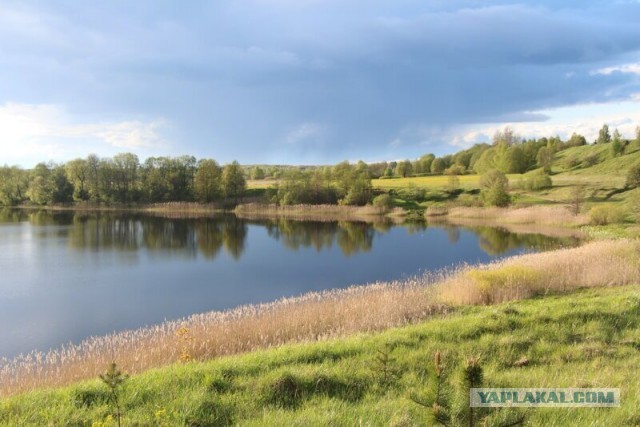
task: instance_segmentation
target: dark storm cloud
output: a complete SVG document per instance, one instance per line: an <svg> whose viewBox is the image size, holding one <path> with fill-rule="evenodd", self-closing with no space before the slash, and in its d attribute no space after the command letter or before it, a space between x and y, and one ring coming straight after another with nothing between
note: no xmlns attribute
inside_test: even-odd
<svg viewBox="0 0 640 427"><path fill-rule="evenodd" d="M173 150L226 160L311 162L336 161L345 158L371 158L415 156L422 150L447 151L448 129L472 123L546 120L534 111L570 105L623 99L640 90L636 73L597 74L595 69L640 61L640 5L636 2L570 1L560 2L401 1L260 0L208 2L120 2L101 4L78 2L48 3L12 3L0 16L4 29L0 29L0 90L5 102L62 104L76 116L94 119L109 117L164 118L172 123Z"/></svg>

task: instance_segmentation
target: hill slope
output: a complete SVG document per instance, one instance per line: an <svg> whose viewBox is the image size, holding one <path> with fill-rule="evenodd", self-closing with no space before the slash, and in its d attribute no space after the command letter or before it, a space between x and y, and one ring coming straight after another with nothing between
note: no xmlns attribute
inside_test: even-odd
<svg viewBox="0 0 640 427"><path fill-rule="evenodd" d="M463 360L470 356L479 356L485 371L485 385L496 387L620 387L622 407L613 409L529 409L526 413L528 425L637 425L640 421L640 382L628 375L635 373L640 362L640 289L636 285L617 288L603 288L488 307L467 307L447 317L374 335L365 335L322 343L294 345L201 363L186 363L148 372L128 380L121 396L124 425L299 425L429 425L428 411L408 399L411 392L422 394L432 385L433 354L439 350L455 378ZM114 426L106 388L96 380L64 389L35 392L0 402L0 425L23 426L61 425ZM385 383L379 350L388 354L390 375ZM527 366L515 367L516 360L528 359ZM458 405L462 406L463 398L458 396Z"/></svg>

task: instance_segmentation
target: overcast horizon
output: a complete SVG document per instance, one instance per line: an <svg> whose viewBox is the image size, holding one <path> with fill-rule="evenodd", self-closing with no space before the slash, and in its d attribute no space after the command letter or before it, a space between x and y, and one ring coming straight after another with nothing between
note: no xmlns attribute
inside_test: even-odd
<svg viewBox="0 0 640 427"><path fill-rule="evenodd" d="M531 1L305 0L271 0L160 2L0 1L0 164L30 167L41 161L64 161L94 153L102 157L130 151L141 157L188 154L225 163L236 160L243 164L333 164L343 160L377 161L416 158L425 153L448 154L490 139L495 131L509 125L524 138L581 133L591 143L604 122L630 139L640 119L640 1Z"/></svg>

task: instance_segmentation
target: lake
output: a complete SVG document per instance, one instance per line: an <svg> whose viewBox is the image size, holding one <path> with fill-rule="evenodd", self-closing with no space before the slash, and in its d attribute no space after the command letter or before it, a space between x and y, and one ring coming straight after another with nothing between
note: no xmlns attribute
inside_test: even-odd
<svg viewBox="0 0 640 427"><path fill-rule="evenodd" d="M0 209L0 325L0 357L10 357L36 349L44 351L89 337L181 318L195 313L232 308L239 305L266 302L307 292L403 278L464 263L486 262L497 258L529 251L537 251L576 244L573 238L553 238L535 234L515 234L499 228L410 225L337 221L247 220L228 215L213 218L179 219L127 213L81 213Z"/></svg>

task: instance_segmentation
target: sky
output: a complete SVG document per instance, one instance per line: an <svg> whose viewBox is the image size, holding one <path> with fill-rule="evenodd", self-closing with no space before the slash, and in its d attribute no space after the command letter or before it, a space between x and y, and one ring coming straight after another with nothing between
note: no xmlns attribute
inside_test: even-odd
<svg viewBox="0 0 640 427"><path fill-rule="evenodd" d="M328 164L346 160L374 161L413 158L431 152L442 156L490 139L496 130L510 125L523 138L558 135L564 139L576 131L592 142L603 122L630 138L640 121L640 0L509 1L445 0L261 0L170 1L150 0L95 2L63 0L54 1L0 0L0 163L30 167L41 161L64 161L94 153L102 157L130 151L141 157L191 155L224 163L236 160L244 164Z"/></svg>

